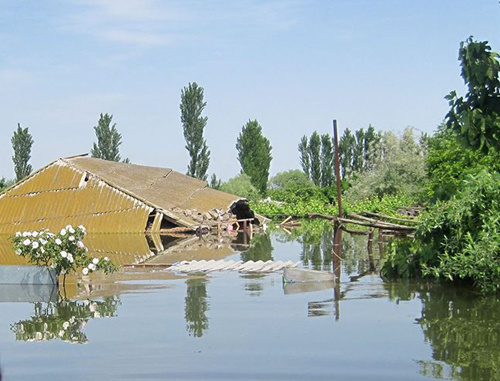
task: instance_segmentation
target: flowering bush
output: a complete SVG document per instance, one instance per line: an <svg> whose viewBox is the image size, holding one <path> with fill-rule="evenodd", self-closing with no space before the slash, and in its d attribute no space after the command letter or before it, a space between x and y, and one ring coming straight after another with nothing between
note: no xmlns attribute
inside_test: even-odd
<svg viewBox="0 0 500 381"><path fill-rule="evenodd" d="M12 238L14 250L17 255L27 258L30 263L41 265L53 268L58 276L67 274L81 269L83 276L98 270L102 270L107 274L116 271L116 267L107 257L101 258L91 257L87 255L88 250L82 241L86 231L83 225L76 227L69 225L56 234L52 233L48 230L36 231L17 232Z"/></svg>

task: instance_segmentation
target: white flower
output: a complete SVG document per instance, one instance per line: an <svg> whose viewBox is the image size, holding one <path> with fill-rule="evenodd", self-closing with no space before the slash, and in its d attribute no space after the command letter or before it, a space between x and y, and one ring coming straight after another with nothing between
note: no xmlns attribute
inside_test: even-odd
<svg viewBox="0 0 500 381"><path fill-rule="evenodd" d="M36 231L34 231L32 234L33 237L36 237L40 234Z"/></svg>
<svg viewBox="0 0 500 381"><path fill-rule="evenodd" d="M45 251L43 247L42 246L41 251L42 254L46 252Z"/></svg>
<svg viewBox="0 0 500 381"><path fill-rule="evenodd" d="M76 233L75 232L75 229L70 225L68 225L67 230L72 234Z"/></svg>
<svg viewBox="0 0 500 381"><path fill-rule="evenodd" d="M96 265L99 263L99 259L97 258L93 258L92 263Z"/></svg>
<svg viewBox="0 0 500 381"><path fill-rule="evenodd" d="M35 340L42 340L43 338L43 336L41 332L36 332L35 335Z"/></svg>
<svg viewBox="0 0 500 381"><path fill-rule="evenodd" d="M81 231L85 233L86 230L84 226L83 225L79 225L78 227Z"/></svg>
<svg viewBox="0 0 500 381"><path fill-rule="evenodd" d="M65 332L64 330L60 330L58 336L59 334L59 338L60 337L64 336Z"/></svg>
<svg viewBox="0 0 500 381"><path fill-rule="evenodd" d="M92 263L87 266L89 270L94 271L96 268L96 266Z"/></svg>
<svg viewBox="0 0 500 381"><path fill-rule="evenodd" d="M74 261L73 255L70 253L69 252L67 258L70 263L73 263Z"/></svg>
<svg viewBox="0 0 500 381"><path fill-rule="evenodd" d="M82 273L84 274L82 275L87 275L89 272L88 268L83 268Z"/></svg>
<svg viewBox="0 0 500 381"><path fill-rule="evenodd" d="M21 255L21 250L20 249L16 249L15 252L17 255Z"/></svg>
<svg viewBox="0 0 500 381"><path fill-rule="evenodd" d="M23 235L19 232L16 232L15 235L16 237L20 237Z"/></svg>
<svg viewBox="0 0 500 381"><path fill-rule="evenodd" d="M75 237L71 235L70 235L68 239L69 239L69 241L73 242L75 239Z"/></svg>
<svg viewBox="0 0 500 381"><path fill-rule="evenodd" d="M40 237L39 241L42 245L46 245L47 241L45 239L41 238Z"/></svg>
<svg viewBox="0 0 500 381"><path fill-rule="evenodd" d="M60 253L63 258L66 258L68 254L64 251L61 251Z"/></svg>
<svg viewBox="0 0 500 381"><path fill-rule="evenodd" d="M63 236L66 235L66 229L62 228L64 229L61 229L60 234L61 235Z"/></svg>
<svg viewBox="0 0 500 381"><path fill-rule="evenodd" d="M56 238L55 242L57 245L61 245L62 243L62 241L58 238Z"/></svg>
<svg viewBox="0 0 500 381"><path fill-rule="evenodd" d="M77 247L80 248L84 248L84 245L82 241L78 241L77 243Z"/></svg>
<svg viewBox="0 0 500 381"><path fill-rule="evenodd" d="M72 325L75 321L75 316L72 316L69 321Z"/></svg>
<svg viewBox="0 0 500 381"><path fill-rule="evenodd" d="M33 241L35 242L32 242L32 246L35 250L36 249L39 247L39 243L37 241Z"/></svg>
<svg viewBox="0 0 500 381"><path fill-rule="evenodd" d="M31 244L31 241L28 239L27 239L23 241L23 243L26 247L27 246Z"/></svg>
<svg viewBox="0 0 500 381"><path fill-rule="evenodd" d="M105 260L103 261L109 261L109 258L107 257L102 258Z"/></svg>
<svg viewBox="0 0 500 381"><path fill-rule="evenodd" d="M66 330L67 330L67 329L69 326L69 322L65 321L62 326L63 329Z"/></svg>
<svg viewBox="0 0 500 381"><path fill-rule="evenodd" d="M101 316L99 312L97 311L95 311L94 314L94 318L100 318Z"/></svg>

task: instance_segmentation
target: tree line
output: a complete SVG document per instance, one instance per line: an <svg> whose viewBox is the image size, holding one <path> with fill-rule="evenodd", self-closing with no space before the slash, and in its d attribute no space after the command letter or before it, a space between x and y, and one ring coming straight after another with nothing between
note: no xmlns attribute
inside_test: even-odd
<svg viewBox="0 0 500 381"><path fill-rule="evenodd" d="M185 147L189 154L190 160L187 169L187 175L206 181L210 159L210 151L203 133L209 119L202 115L206 105L204 98L204 89L194 81L182 89L180 106L181 118L183 133L186 143ZM253 187L262 195L266 194L270 166L272 158L271 152L272 147L268 139L263 135L261 126L257 120L249 120L242 128L236 143L237 156L241 166L241 175L245 176ZM97 125L93 127L97 138L90 151L91 157L118 162L131 163L129 158L122 159L120 152L120 146L122 142L122 136L112 121L113 115L101 113ZM12 158L14 165L15 179L11 180L0 178L0 191L29 175L33 171L30 162L31 152L34 141L28 127L24 128L19 124L12 137L12 147L14 154ZM209 184L215 188L221 188L222 182L214 173Z"/></svg>

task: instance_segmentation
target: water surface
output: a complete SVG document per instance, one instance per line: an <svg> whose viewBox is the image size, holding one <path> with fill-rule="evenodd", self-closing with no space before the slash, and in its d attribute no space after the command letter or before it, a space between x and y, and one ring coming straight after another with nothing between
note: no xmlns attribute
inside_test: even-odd
<svg viewBox="0 0 500 381"><path fill-rule="evenodd" d="M121 274L114 283L97 283L90 287L81 287L66 301L45 290L32 294L33 301L13 302L11 298L0 303L0 360L5 380L67 379L152 380L156 379L201 380L303 380L307 379L392 380L427 380L432 379L487 380L500 379L500 302L496 297L480 298L464 289L452 288L430 283L384 283L376 273L381 258L377 250L370 257L366 249L366 238L344 235L341 280L337 286L319 285L308 288L282 284L281 274L247 275L230 272L191 277L167 275L161 271L142 270L148 274ZM260 260L301 260L304 267L331 270L340 263L332 255L333 242L331 227L313 227L289 233L282 231L254 237L249 249L246 242L234 240L226 259Z"/></svg>

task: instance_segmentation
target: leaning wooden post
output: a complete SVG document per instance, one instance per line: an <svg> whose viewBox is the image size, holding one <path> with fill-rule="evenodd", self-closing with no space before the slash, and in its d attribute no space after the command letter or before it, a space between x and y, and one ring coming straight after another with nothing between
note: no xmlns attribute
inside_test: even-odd
<svg viewBox="0 0 500 381"><path fill-rule="evenodd" d="M338 143L337 122L336 120L333 120L334 143L334 159L335 171L336 181L337 195L338 213L338 217L341 218L343 217L342 207L341 190L340 168Z"/></svg>

